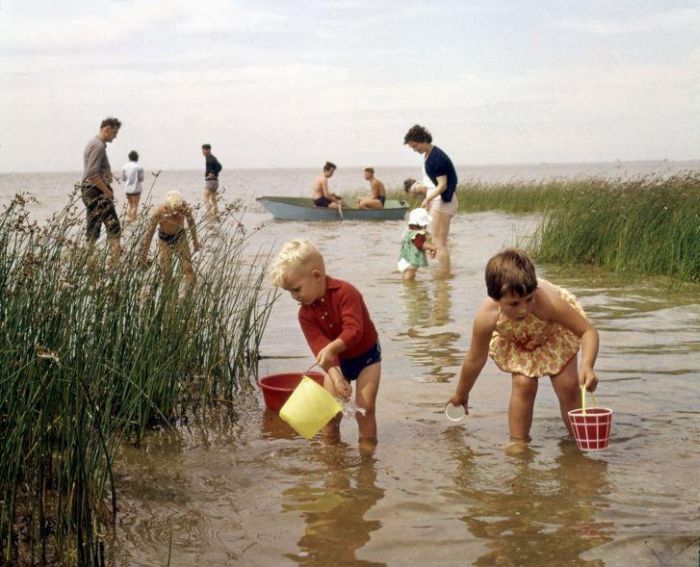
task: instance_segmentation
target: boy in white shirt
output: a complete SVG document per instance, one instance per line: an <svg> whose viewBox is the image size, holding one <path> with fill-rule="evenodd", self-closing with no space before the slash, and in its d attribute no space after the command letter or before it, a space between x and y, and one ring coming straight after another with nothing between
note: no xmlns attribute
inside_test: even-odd
<svg viewBox="0 0 700 567"><path fill-rule="evenodd" d="M138 206L142 190L142 183L144 180L144 171L142 167L137 164L139 157L137 152L132 150L128 155L129 161L122 169L122 180L126 183L125 188L128 205L127 214L128 221L132 221L136 220Z"/></svg>

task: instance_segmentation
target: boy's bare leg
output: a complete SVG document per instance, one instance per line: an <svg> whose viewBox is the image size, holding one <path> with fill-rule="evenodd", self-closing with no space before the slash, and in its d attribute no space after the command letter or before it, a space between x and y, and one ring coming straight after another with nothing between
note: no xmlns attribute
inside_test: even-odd
<svg viewBox="0 0 700 567"><path fill-rule="evenodd" d="M128 205L127 212L127 217L129 221L135 221L137 217L137 211L140 198L140 194L131 194L127 196L127 201Z"/></svg>
<svg viewBox="0 0 700 567"><path fill-rule="evenodd" d="M562 419L570 434L574 435L568 418L568 412L581 407L580 390L578 383L577 360L577 356L574 356L559 374L551 377L551 381L556 394L559 400L561 415Z"/></svg>
<svg viewBox="0 0 700 567"><path fill-rule="evenodd" d="M512 374L512 390L508 413L509 428L511 440L530 440L529 434L532 422L534 403L538 387L538 379L516 374Z"/></svg>
<svg viewBox="0 0 700 567"><path fill-rule="evenodd" d="M214 218L218 219L218 194L216 191L212 191L211 193L210 191L210 199L212 203L212 213L214 217Z"/></svg>
<svg viewBox="0 0 700 567"><path fill-rule="evenodd" d="M380 200L372 198L358 198L358 202L357 207L363 209L379 209L384 208Z"/></svg>
<svg viewBox="0 0 700 567"><path fill-rule="evenodd" d="M342 419L342 412L335 417L323 428L322 433L325 442L332 444L340 440L340 423ZM336 389L332 379L327 373L324 373L324 380L323 387L327 390L335 397L339 397L339 393Z"/></svg>
<svg viewBox="0 0 700 567"><path fill-rule="evenodd" d="M365 416L358 412L356 416L359 432L359 442L360 452L364 454L371 454L376 446L377 442L376 406L376 398L379 386L381 373L381 363L376 363L363 369L356 382L356 390L355 395L356 405L366 410Z"/></svg>
<svg viewBox="0 0 700 567"><path fill-rule="evenodd" d="M436 249L436 253L435 257L438 263L438 276L449 276L451 269L451 264L449 252L447 247L449 231L452 216L442 213L431 213L433 218L431 229L434 244Z"/></svg>
<svg viewBox="0 0 700 567"><path fill-rule="evenodd" d="M203 189L202 197L203 203L205 207L206 213L209 214L211 209L210 195L211 193L207 188Z"/></svg>
<svg viewBox="0 0 700 567"><path fill-rule="evenodd" d="M170 282L172 275L172 251L170 246L166 243L159 239L158 240L158 254L161 273L165 282Z"/></svg>
<svg viewBox="0 0 700 567"><path fill-rule="evenodd" d="M178 240L174 247L180 258L181 266L185 277L187 290L191 288L194 282L195 276L191 257L191 253L186 235L182 235Z"/></svg>

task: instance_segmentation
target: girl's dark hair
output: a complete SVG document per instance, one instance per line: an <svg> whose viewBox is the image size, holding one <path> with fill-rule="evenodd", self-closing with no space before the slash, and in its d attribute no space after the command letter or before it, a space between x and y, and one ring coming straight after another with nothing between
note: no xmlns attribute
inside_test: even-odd
<svg viewBox="0 0 700 567"><path fill-rule="evenodd" d="M416 183L416 180L412 178L406 178L403 183L405 193L406 192L408 192L413 184Z"/></svg>
<svg viewBox="0 0 700 567"><path fill-rule="evenodd" d="M139 154L135 151L132 150L128 155L129 160L134 161L138 161L139 157Z"/></svg>
<svg viewBox="0 0 700 567"><path fill-rule="evenodd" d="M416 124L410 128L404 137L404 144L408 144L409 142L426 143L432 143L432 136L430 132L424 127L420 125Z"/></svg>
<svg viewBox="0 0 700 567"><path fill-rule="evenodd" d="M488 261L485 271L485 278L488 296L497 301L509 292L524 298L537 289L537 279L534 264L528 254L524 250L516 248L508 248L494 256Z"/></svg>
<svg viewBox="0 0 700 567"><path fill-rule="evenodd" d="M337 169L337 166L333 163L329 161L327 161L323 167L323 171L328 171L332 169L334 170Z"/></svg>

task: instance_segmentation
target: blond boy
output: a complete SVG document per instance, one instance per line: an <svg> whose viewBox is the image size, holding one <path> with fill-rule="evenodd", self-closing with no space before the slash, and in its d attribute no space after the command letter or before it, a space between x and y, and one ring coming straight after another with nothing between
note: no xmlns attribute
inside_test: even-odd
<svg viewBox="0 0 700 567"><path fill-rule="evenodd" d="M141 254L143 262L147 262L149 249L154 233L158 228L158 254L161 268L164 278L168 279L171 277L173 253L177 253L189 288L194 281L194 271L192 265L191 254L185 228L185 219L190 229L194 251L196 252L201 248L197 237L195 224L190 207L178 191L171 191L166 194L165 201L154 209L147 229Z"/></svg>
<svg viewBox="0 0 700 567"><path fill-rule="evenodd" d="M351 382L356 381L355 399L357 406L366 410L366 415L356 414L361 449L372 450L376 444L377 429L375 415L375 405L381 371L381 351L376 330L360 292L347 282L326 275L324 260L320 252L309 241L297 239L284 244L270 271L270 280L273 285L289 291L294 299L300 303L298 318L301 328L318 364L325 371L324 386L331 394L349 399L352 391ZM326 427L324 433L329 438L338 439L340 417Z"/></svg>

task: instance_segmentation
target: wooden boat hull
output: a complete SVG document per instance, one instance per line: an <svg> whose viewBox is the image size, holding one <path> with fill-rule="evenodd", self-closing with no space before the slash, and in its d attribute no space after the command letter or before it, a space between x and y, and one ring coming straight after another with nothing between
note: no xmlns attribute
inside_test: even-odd
<svg viewBox="0 0 700 567"><path fill-rule="evenodd" d="M255 199L277 220L317 221L360 220L380 221L385 220L402 220L409 209L404 201L387 200L383 209L368 209L344 208L342 214L336 209L315 206L311 198L291 197L272 197L265 196Z"/></svg>

